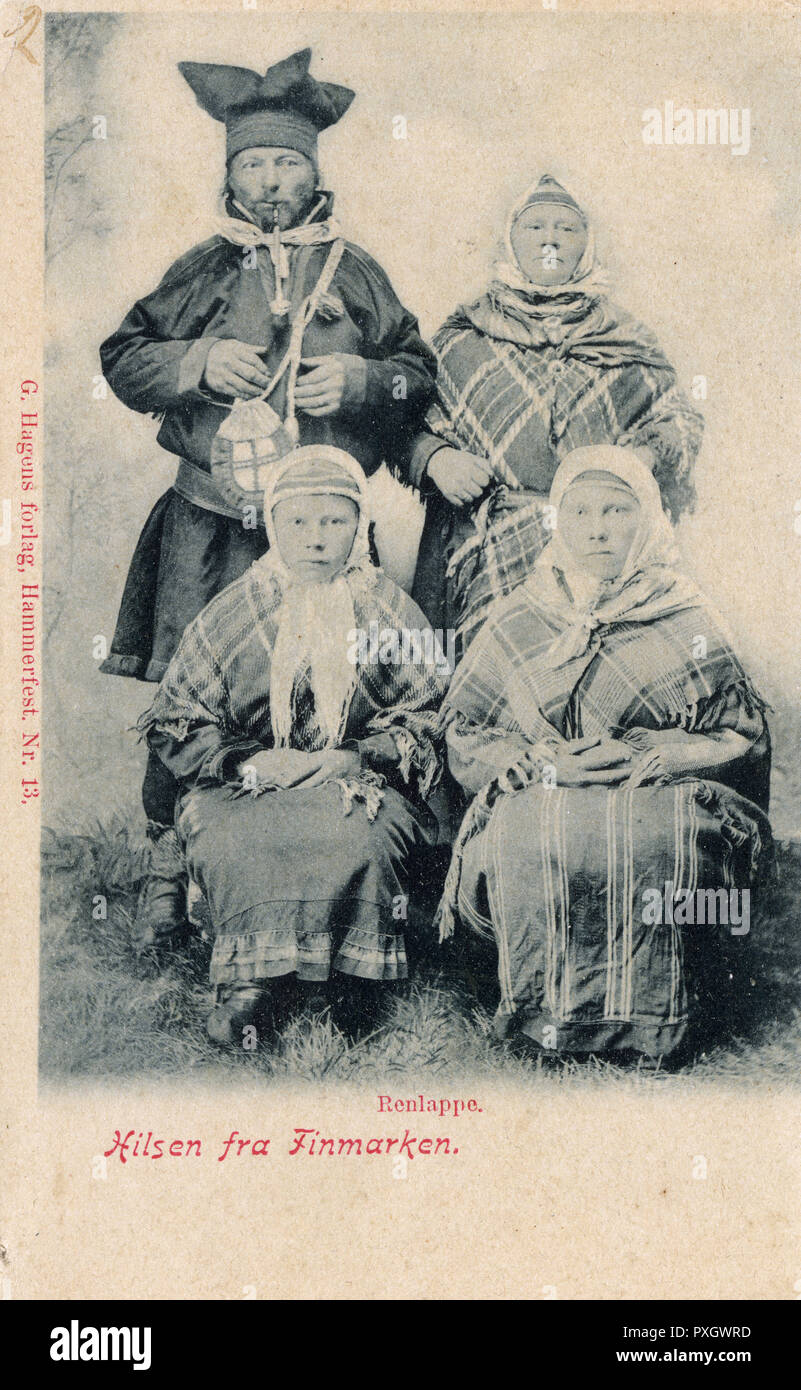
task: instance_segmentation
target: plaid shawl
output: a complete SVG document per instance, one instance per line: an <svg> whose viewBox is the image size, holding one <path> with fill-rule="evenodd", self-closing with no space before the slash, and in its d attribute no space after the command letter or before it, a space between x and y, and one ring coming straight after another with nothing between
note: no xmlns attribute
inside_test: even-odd
<svg viewBox="0 0 801 1390"><path fill-rule="evenodd" d="M457 621L457 657L461 658L484 621L489 606L493 601L510 593L531 574L535 563L553 533L548 526L547 497L539 498L527 491L514 492L502 484L485 499L475 516L476 532L455 553L448 568L448 575L452 582Z"/></svg>
<svg viewBox="0 0 801 1390"><path fill-rule="evenodd" d="M699 601L648 622L626 621L599 626L590 636L585 653L555 668L546 657L555 639L567 626L539 608L531 593L530 581L496 604L453 679L443 707L443 723L469 723L475 731L495 738L498 730L521 734L533 745L586 736L621 738L630 730L684 728L690 730L736 687L749 708L765 708L713 614ZM441 940L453 932L463 850L468 841L486 826L497 798L527 785L512 769L483 787L470 805L458 835L438 915Z"/></svg>
<svg viewBox="0 0 801 1390"><path fill-rule="evenodd" d="M564 326L557 342L520 342L500 335L507 318L494 312L479 316L476 306L463 307L448 318L432 339L438 362L438 401L429 412L428 427L459 447L483 455L499 466L503 481L525 478L532 458L543 454L543 438L547 445L540 488L547 492L556 461L574 448L599 442L651 447L658 461L655 470L668 509L677 515L693 504L694 496L689 475L700 444L703 422L676 384L676 374L647 328L625 315L625 334L620 310L609 320L608 331L582 337L582 330L595 310L596 301L586 300L586 313L573 325Z"/></svg>
<svg viewBox="0 0 801 1390"><path fill-rule="evenodd" d="M546 539L534 495L545 497L559 460L577 447L605 443L651 448L656 460L654 471L665 505L674 520L695 504L691 472L700 445L703 423L675 382L677 377L647 328L622 313L586 299L584 315L565 326L562 341L529 344L509 339L517 333L516 321L497 309L497 301L487 296L476 305L461 309L448 318L432 340L438 357L438 402L428 410L427 428L452 446L490 459L502 494L492 494L477 519L478 531L453 559L451 569L462 644L466 648L481 624L488 602L509 592L529 573ZM530 494L518 517L508 515L510 489L519 489L522 477Z"/></svg>
<svg viewBox="0 0 801 1390"><path fill-rule="evenodd" d="M154 728L167 733L181 743L199 726L215 724L224 740L257 739L266 747L272 746L269 691L271 665L282 598L281 584L259 560L247 573L217 596L188 627L149 708L136 726L144 737ZM400 775L410 788L425 796L441 772L441 747L437 711L448 677L435 662L360 661L357 650L357 677L345 727L345 741L365 738L374 733L389 732L398 748ZM409 597L377 568L371 566L353 576L353 599L357 633L376 623L384 645L388 631L425 631L425 618ZM312 750L324 745L307 684L301 674L295 686L291 747Z"/></svg>
<svg viewBox="0 0 801 1390"><path fill-rule="evenodd" d="M527 584L496 605L454 677L443 708L446 716L461 713L479 728L496 728L523 733L531 742L567 735L568 707L575 693L580 690L581 736L619 737L632 727L672 728L689 718L693 708L735 685L749 682L745 672L711 612L700 602L648 622L624 621L595 629L583 654L554 668L545 656L562 627L531 598Z"/></svg>

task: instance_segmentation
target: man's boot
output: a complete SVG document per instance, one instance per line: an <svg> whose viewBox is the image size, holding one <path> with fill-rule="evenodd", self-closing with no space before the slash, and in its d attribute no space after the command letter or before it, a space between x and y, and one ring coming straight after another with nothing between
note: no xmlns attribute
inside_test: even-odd
<svg viewBox="0 0 801 1390"><path fill-rule="evenodd" d="M174 827L149 821L147 831L152 847L149 873L140 891L133 930L134 943L139 951L154 947L158 950L170 950L185 944L189 934L189 927L186 916L186 901L188 877L181 843Z"/></svg>

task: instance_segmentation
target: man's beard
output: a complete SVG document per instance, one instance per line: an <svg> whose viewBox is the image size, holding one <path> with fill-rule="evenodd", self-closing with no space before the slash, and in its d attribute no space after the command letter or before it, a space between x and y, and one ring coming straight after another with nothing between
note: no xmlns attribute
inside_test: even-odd
<svg viewBox="0 0 801 1390"><path fill-rule="evenodd" d="M279 227L283 231L302 223L310 211L317 196L316 188L312 188L305 196L281 199L277 199L275 204L268 202L255 204L249 209L264 231L272 230L276 220L275 209L277 205Z"/></svg>

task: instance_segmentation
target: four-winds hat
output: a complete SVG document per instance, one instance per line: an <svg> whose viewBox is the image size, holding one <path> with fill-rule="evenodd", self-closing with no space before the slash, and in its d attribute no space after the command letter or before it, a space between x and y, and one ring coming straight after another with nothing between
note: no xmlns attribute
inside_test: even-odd
<svg viewBox="0 0 801 1390"><path fill-rule="evenodd" d="M318 132L337 122L349 107L355 95L350 89L336 84L317 81L309 75L311 49L306 48L269 67L263 77L251 70L235 66L186 62L177 65L193 90L201 107L226 126L227 141L226 156L228 160L243 149L259 146L283 147L296 150L316 161Z"/></svg>

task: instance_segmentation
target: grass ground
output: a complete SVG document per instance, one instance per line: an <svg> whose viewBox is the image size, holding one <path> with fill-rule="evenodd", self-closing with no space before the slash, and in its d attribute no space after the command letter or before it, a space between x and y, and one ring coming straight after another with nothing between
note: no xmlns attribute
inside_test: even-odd
<svg viewBox="0 0 801 1390"><path fill-rule="evenodd" d="M700 1055L675 1075L619 1066L601 1059L536 1062L521 1059L492 1036L493 986L491 961L479 962L459 941L443 952L431 940L422 923L410 923L410 943L416 950L414 981L386 999L368 1034L350 1043L336 1027L328 1010L291 1016L268 1049L221 1051L206 1040L203 1023L211 1003L207 973L210 944L198 935L186 949L161 963L132 949L130 931L138 886L146 869L147 841L136 839L123 821L113 821L81 835L44 831L41 952L42 972L40 1064L43 1077L202 1076L246 1075L308 1083L329 1079L361 1082L403 1074L408 1078L503 1075L545 1085L592 1083L659 1086L710 1081L767 1085L796 1084L801 1064L801 841L779 845L779 884L766 919L756 924L750 939L748 1003L735 1033Z"/></svg>

